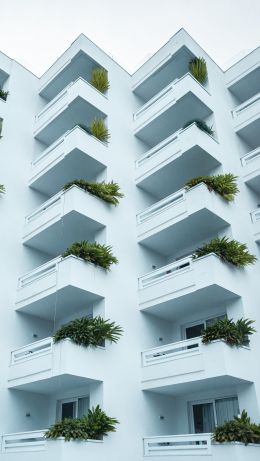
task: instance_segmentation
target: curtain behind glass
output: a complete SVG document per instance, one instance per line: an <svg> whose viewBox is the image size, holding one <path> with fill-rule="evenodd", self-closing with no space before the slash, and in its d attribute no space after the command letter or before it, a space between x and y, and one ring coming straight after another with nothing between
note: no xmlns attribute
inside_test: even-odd
<svg viewBox="0 0 260 461"><path fill-rule="evenodd" d="M212 433L215 427L214 415L213 404L211 403L207 403L202 405L203 413L203 433Z"/></svg>
<svg viewBox="0 0 260 461"><path fill-rule="evenodd" d="M85 415L87 414L89 407L89 399L88 397L78 398L78 417L80 418Z"/></svg>
<svg viewBox="0 0 260 461"><path fill-rule="evenodd" d="M224 423L224 422L232 419L239 414L239 408L238 401L237 397L233 397L229 398L221 399L215 401L217 424L220 425Z"/></svg>

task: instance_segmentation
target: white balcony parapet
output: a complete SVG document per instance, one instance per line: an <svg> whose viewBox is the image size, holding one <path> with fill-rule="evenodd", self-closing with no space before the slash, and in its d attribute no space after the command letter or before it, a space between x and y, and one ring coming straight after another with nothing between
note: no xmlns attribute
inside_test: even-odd
<svg viewBox="0 0 260 461"><path fill-rule="evenodd" d="M24 275L18 278L18 289L22 288L51 274L57 272L58 265L63 259L65 259L60 256L48 262L35 269Z"/></svg>
<svg viewBox="0 0 260 461"><path fill-rule="evenodd" d="M153 157L160 152L170 144L172 144L179 139L179 136L183 129L181 129L176 132L158 144L153 148L146 152L142 157L137 160L136 160L135 164L136 168L140 167L142 165L148 160L152 157ZM191 125L195 125L195 122L194 124Z"/></svg>
<svg viewBox="0 0 260 461"><path fill-rule="evenodd" d="M187 191L185 188L184 188L158 202L152 206L148 208L143 212L138 214L137 217L137 223L140 224L147 220L151 218L162 211L166 210L169 207L171 207L185 200L185 195Z"/></svg>
<svg viewBox="0 0 260 461"><path fill-rule="evenodd" d="M142 289L155 284L163 281L175 275L191 270L192 266L193 259L191 255L167 265L159 269L153 271L143 276L139 277L139 288Z"/></svg>
<svg viewBox="0 0 260 461"><path fill-rule="evenodd" d="M40 431L22 432L18 433L6 434L2 436L2 453L26 452L37 451L42 451L46 450L46 440L44 435L47 430L38 430Z"/></svg>
<svg viewBox="0 0 260 461"><path fill-rule="evenodd" d="M259 92L251 98L246 101L240 105L235 108L232 112L232 114L234 118L238 116L242 112L250 106L254 105L256 103L260 100L260 92Z"/></svg>
<svg viewBox="0 0 260 461"><path fill-rule="evenodd" d="M241 160L242 166L244 167L253 161L259 158L260 158L260 147L259 147L255 149L242 157Z"/></svg>
<svg viewBox="0 0 260 461"><path fill-rule="evenodd" d="M48 200L41 206L35 211L25 217L25 224L27 225L38 218L48 210L49 211L53 208L58 207L62 210L63 203L64 201L64 197L65 191L61 191L61 192L57 194L49 200Z"/></svg>
<svg viewBox="0 0 260 461"><path fill-rule="evenodd" d="M133 115L134 120L136 120L145 112L155 103L159 100L163 100L171 91L175 89L176 84L177 84L188 76L198 83L198 85L202 88L209 94L208 90L195 79L190 73L186 73L185 75L181 77L174 80L162 90L159 92L152 98L139 109Z"/></svg>
<svg viewBox="0 0 260 461"><path fill-rule="evenodd" d="M199 434L175 435L167 436L147 437L143 439L144 456L172 456L176 455L189 456L195 455L196 456L207 455L211 455L211 436L210 432L205 434Z"/></svg>
<svg viewBox="0 0 260 461"><path fill-rule="evenodd" d="M53 338L49 337L44 339L27 345L11 352L11 365L14 365L18 363L25 362L32 359L40 357L47 354L52 353L53 343Z"/></svg>
<svg viewBox="0 0 260 461"><path fill-rule="evenodd" d="M202 342L201 337L196 337L198 338L194 338L173 343L151 349L142 352L142 365L145 367L151 365L168 362L181 357L184 358L195 354L200 353L201 346Z"/></svg>

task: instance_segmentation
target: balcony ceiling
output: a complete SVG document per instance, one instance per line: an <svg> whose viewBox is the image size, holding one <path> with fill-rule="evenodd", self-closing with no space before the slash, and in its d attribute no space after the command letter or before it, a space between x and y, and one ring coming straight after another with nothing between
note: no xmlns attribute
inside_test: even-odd
<svg viewBox="0 0 260 461"><path fill-rule="evenodd" d="M36 381L32 381L24 384L20 384L16 386L12 386L12 389L16 389L22 391L44 394L48 395L61 392L68 390L73 390L73 389L82 387L84 389L84 393L88 394L89 388L90 383L96 383L96 381L88 378L72 375L66 374L62 374L64 375L54 376L50 378L43 379L39 379Z"/></svg>
<svg viewBox="0 0 260 461"><path fill-rule="evenodd" d="M259 67L255 69L229 87L229 89L238 99L241 103L242 103L251 98L260 91L260 65Z"/></svg>
<svg viewBox="0 0 260 461"><path fill-rule="evenodd" d="M260 117L259 117L251 123L249 123L237 132L242 139L249 145L251 149L254 149L260 146Z"/></svg>

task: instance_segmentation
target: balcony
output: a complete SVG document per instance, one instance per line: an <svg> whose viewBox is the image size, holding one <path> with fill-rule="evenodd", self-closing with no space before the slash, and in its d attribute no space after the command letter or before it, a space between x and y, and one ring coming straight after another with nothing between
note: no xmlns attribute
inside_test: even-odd
<svg viewBox="0 0 260 461"><path fill-rule="evenodd" d="M193 260L191 256L182 259L155 270L139 278L139 308L143 311L168 320L176 319L181 314L189 314L196 311L201 310L207 306L219 305L223 302L232 300L239 297L239 286L243 284L243 271L224 263L214 254L209 255Z"/></svg>
<svg viewBox="0 0 260 461"><path fill-rule="evenodd" d="M107 155L107 146L94 137L90 135L77 125L45 150L31 163L31 172L29 182L30 187L48 196L52 196L61 190L64 184L76 178L83 178L87 180L92 180L107 167L108 162Z"/></svg>
<svg viewBox="0 0 260 461"><path fill-rule="evenodd" d="M253 149L257 148L260 144L260 92L251 98L240 105L233 110L234 128L237 134L239 134L244 141Z"/></svg>
<svg viewBox="0 0 260 461"><path fill-rule="evenodd" d="M35 118L34 137L46 144L50 145L67 131L72 129L76 125L84 124L88 126L95 117L104 118L107 111L107 100L106 96L98 91L86 81L79 77L77 80L69 85L47 104Z"/></svg>
<svg viewBox="0 0 260 461"><path fill-rule="evenodd" d="M246 184L251 188L257 193L260 194L260 146L241 158L241 162L243 167L244 173L243 177Z"/></svg>
<svg viewBox="0 0 260 461"><path fill-rule="evenodd" d="M76 186L72 186L70 189L60 192L45 203L35 211L26 217L23 235L23 243L28 246L46 253L52 256L56 256L60 254L75 241L86 240L93 241L96 232L105 227L107 218L107 206L102 200L84 191Z"/></svg>
<svg viewBox="0 0 260 461"><path fill-rule="evenodd" d="M173 253L179 249L196 245L197 242L203 239L207 239L229 225L229 205L215 193L209 191L205 184L201 184L189 190L183 189L154 204L143 212L137 215L137 226L138 242L147 247L166 256Z"/></svg>
<svg viewBox="0 0 260 461"><path fill-rule="evenodd" d="M151 149L136 161L136 168L135 181L137 186L152 194L158 198L162 198L170 194L175 190L182 188L186 181L193 177L200 175L207 175L213 169L220 165L220 155L218 142L211 136L199 129L195 123L188 127L178 131Z"/></svg>
<svg viewBox="0 0 260 461"><path fill-rule="evenodd" d="M260 208L258 208L251 213L251 217L253 226L253 230L255 241L258 243L260 243Z"/></svg>
<svg viewBox="0 0 260 461"><path fill-rule="evenodd" d="M92 461L107 461L107 449L106 444L102 440L74 441L68 442L61 438L54 440L45 439L44 435L47 430L39 430L37 431L25 432L10 434L6 434L2 436L2 447L0 455L1 461L35 461L37 458L37 461L70 461L75 458L78 461L85 461L87 456Z"/></svg>
<svg viewBox="0 0 260 461"><path fill-rule="evenodd" d="M252 382L252 375L249 364L251 351L247 348L239 348L231 347L219 340L215 341L208 345L204 345L200 337L198 337L150 349L142 353L142 389L160 392L164 390L173 395L182 392L194 392L198 390L202 392L207 390L211 387L220 386L234 386L247 383ZM240 365L243 361L244 365L242 369Z"/></svg>
<svg viewBox="0 0 260 461"><path fill-rule="evenodd" d="M74 256L69 256L65 258L59 257L52 260L31 271L25 275L19 278L16 299L16 311L33 315L45 319L61 318L72 313L75 313L89 306L89 304L97 300L104 298L104 290L106 278L110 276L103 269L86 262Z"/></svg>
<svg viewBox="0 0 260 461"><path fill-rule="evenodd" d="M192 461L198 459L198 456L202 457L207 456L213 461L243 461L247 459L251 461L256 461L259 459L260 451L260 446L252 444L245 446L244 444L236 442L225 444L214 444L211 440L211 434L183 434L175 435L151 437L145 437L143 440L143 444L144 460L147 457L152 457L153 461L160 461L165 455L169 461Z"/></svg>
<svg viewBox="0 0 260 461"><path fill-rule="evenodd" d="M183 126L188 121L187 116L191 119L204 119L212 113L210 95L207 90L194 79L189 73L184 76L175 80L141 107L134 115L134 134L149 145L153 146L159 143Z"/></svg>
<svg viewBox="0 0 260 461"><path fill-rule="evenodd" d="M53 339L50 337L25 346L15 350L11 354L11 363L9 367L8 380L8 388L44 394L51 394L59 391L62 386L63 390L73 389L79 386L86 386L95 381L102 382L101 370L103 369L102 360L104 353L103 348L85 348L77 345L68 339L58 343L53 343Z"/></svg>

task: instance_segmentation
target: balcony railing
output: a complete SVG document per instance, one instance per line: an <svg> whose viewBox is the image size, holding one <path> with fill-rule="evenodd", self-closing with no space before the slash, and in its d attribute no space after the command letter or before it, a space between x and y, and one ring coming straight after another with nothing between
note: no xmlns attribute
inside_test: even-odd
<svg viewBox="0 0 260 461"><path fill-rule="evenodd" d="M148 208L143 212L137 215L137 223L140 224L147 220L151 218L162 211L166 210L168 208L178 204L179 203L185 200L185 196L186 190L182 189L173 194L158 202L152 206Z"/></svg>
<svg viewBox="0 0 260 461"><path fill-rule="evenodd" d="M260 220L260 210L259 208L255 210L251 213L251 218L253 223L259 222Z"/></svg>
<svg viewBox="0 0 260 461"><path fill-rule="evenodd" d="M63 191L57 194L49 200L47 201L35 211L29 215L25 217L25 224L27 225L38 218L48 210L49 211L53 208L58 207L56 208L61 207L61 210L64 201L64 197L65 191Z"/></svg>
<svg viewBox="0 0 260 461"><path fill-rule="evenodd" d="M184 130L182 129L181 129L176 132L158 144L153 148L146 152L140 159L136 160L136 168L138 168L143 165L146 161L155 156L160 152L161 152L170 144L172 144L178 140L181 132ZM194 125L196 124L191 124Z"/></svg>
<svg viewBox="0 0 260 461"><path fill-rule="evenodd" d="M234 109L232 112L234 118L240 115L240 113L244 111L244 110L258 102L260 99L260 92L254 96L243 103Z"/></svg>
<svg viewBox="0 0 260 461"><path fill-rule="evenodd" d="M163 281L174 275L189 271L192 267L192 260L193 262L192 256L189 256L174 262L159 269L153 271L139 278L139 288L142 289Z"/></svg>
<svg viewBox="0 0 260 461"><path fill-rule="evenodd" d="M60 256L44 264L32 271L18 278L18 289L24 287L53 273L57 272L58 264L64 259Z"/></svg>
<svg viewBox="0 0 260 461"><path fill-rule="evenodd" d="M164 363L178 358L184 358L194 354L195 353L200 353L201 346L202 342L200 337L196 337L198 338L194 338L173 343L158 347L142 352L142 363L143 367L160 363Z"/></svg>
<svg viewBox="0 0 260 461"><path fill-rule="evenodd" d="M198 456L211 454L211 434L198 434L176 435L169 436L149 437L143 439L144 452L144 456L169 456L180 455L184 456L193 455Z"/></svg>
<svg viewBox="0 0 260 461"><path fill-rule="evenodd" d="M52 353L53 343L53 337L49 337L44 339L27 345L11 352L11 365L15 365L22 362L25 362L34 358L37 358L47 354Z"/></svg>
<svg viewBox="0 0 260 461"><path fill-rule="evenodd" d="M46 430L39 430L41 431L23 432L19 433L7 434L3 435L2 440L2 452L5 453L20 452L43 451L46 449L46 440L44 436Z"/></svg>
<svg viewBox="0 0 260 461"><path fill-rule="evenodd" d="M241 158L241 162L243 167L244 167L253 161L259 158L260 158L260 147L258 147Z"/></svg>
<svg viewBox="0 0 260 461"><path fill-rule="evenodd" d="M208 92L204 86L202 85L196 80L194 78L190 73L186 73L185 75L181 77L174 80L162 90L159 92L152 98L139 109L133 115L134 120L138 120L139 117L145 112L154 104L158 101L164 99L171 91L175 90L175 88L177 84L188 76L198 83L198 85L202 88L208 93Z"/></svg>

